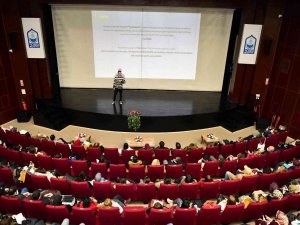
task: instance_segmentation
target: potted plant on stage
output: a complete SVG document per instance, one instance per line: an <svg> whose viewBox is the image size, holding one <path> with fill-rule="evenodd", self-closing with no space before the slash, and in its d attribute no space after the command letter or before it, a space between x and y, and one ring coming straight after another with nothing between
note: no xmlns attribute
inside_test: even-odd
<svg viewBox="0 0 300 225"><path fill-rule="evenodd" d="M133 130L136 131L140 128L141 124L141 113L137 111L133 110L128 113L128 128Z"/></svg>

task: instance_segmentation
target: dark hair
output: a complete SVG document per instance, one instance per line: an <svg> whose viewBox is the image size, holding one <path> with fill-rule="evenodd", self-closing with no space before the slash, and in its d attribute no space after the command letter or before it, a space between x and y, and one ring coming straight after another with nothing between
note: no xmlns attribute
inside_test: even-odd
<svg viewBox="0 0 300 225"><path fill-rule="evenodd" d="M181 144L178 142L176 142L175 147L176 145L176 149L181 149Z"/></svg>
<svg viewBox="0 0 300 225"><path fill-rule="evenodd" d="M102 154L99 159L99 162L105 162L105 158Z"/></svg>
<svg viewBox="0 0 300 225"><path fill-rule="evenodd" d="M171 178L169 177L165 177L164 180L164 184L171 184L172 182Z"/></svg>
<svg viewBox="0 0 300 225"><path fill-rule="evenodd" d="M101 146L99 147L102 154L103 152L104 154L104 146L103 145L99 145Z"/></svg>
<svg viewBox="0 0 300 225"><path fill-rule="evenodd" d="M50 135L50 140L54 141L55 139L55 135L53 134Z"/></svg>
<svg viewBox="0 0 300 225"><path fill-rule="evenodd" d="M40 196L40 191L38 190L36 190L32 192L31 199L34 200L38 200Z"/></svg>
<svg viewBox="0 0 300 225"><path fill-rule="evenodd" d="M123 149L125 149L125 150L129 148L128 142L127 144L126 141L123 145Z"/></svg>
<svg viewBox="0 0 300 225"><path fill-rule="evenodd" d="M157 202L153 205L154 210L155 209L163 209L163 205L161 203Z"/></svg>
<svg viewBox="0 0 300 225"><path fill-rule="evenodd" d="M126 178L120 178L118 183L122 184L126 184Z"/></svg>
<svg viewBox="0 0 300 225"><path fill-rule="evenodd" d="M144 183L150 183L150 178L147 176L145 176L143 180Z"/></svg>
<svg viewBox="0 0 300 225"><path fill-rule="evenodd" d="M205 182L210 182L214 180L212 178L211 175L206 175L205 178Z"/></svg>
<svg viewBox="0 0 300 225"><path fill-rule="evenodd" d="M8 195L12 195L17 191L17 187L15 186L11 186L8 191Z"/></svg>
<svg viewBox="0 0 300 225"><path fill-rule="evenodd" d="M181 208L189 208L190 207L190 203L192 203L188 200L184 199L181 205Z"/></svg>
<svg viewBox="0 0 300 225"><path fill-rule="evenodd" d="M87 208L90 207L90 198L89 197L85 197L82 202L83 202L83 208Z"/></svg>
<svg viewBox="0 0 300 225"><path fill-rule="evenodd" d="M83 181L86 179L86 172L84 171L80 171L78 178Z"/></svg>
<svg viewBox="0 0 300 225"><path fill-rule="evenodd" d="M236 203L236 197L233 195L229 195L227 201L227 205L235 205Z"/></svg>
<svg viewBox="0 0 300 225"><path fill-rule="evenodd" d="M184 181L186 182L184 183L192 183L193 181L193 179L191 175L189 174L187 174Z"/></svg>
<svg viewBox="0 0 300 225"><path fill-rule="evenodd" d="M132 162L137 163L138 162L138 158L135 154L133 157L132 155Z"/></svg>
<svg viewBox="0 0 300 225"><path fill-rule="evenodd" d="M54 195L53 200L53 205L56 206L62 205L62 196L60 195Z"/></svg>
<svg viewBox="0 0 300 225"><path fill-rule="evenodd" d="M160 141L159 144L159 148L164 148L165 146L165 145L164 141Z"/></svg>
<svg viewBox="0 0 300 225"><path fill-rule="evenodd" d="M28 132L26 132L25 135L27 137L31 137L30 133Z"/></svg>

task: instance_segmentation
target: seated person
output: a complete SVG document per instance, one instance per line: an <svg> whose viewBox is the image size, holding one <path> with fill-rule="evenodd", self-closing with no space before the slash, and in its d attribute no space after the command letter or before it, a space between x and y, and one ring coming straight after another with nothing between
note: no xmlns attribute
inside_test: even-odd
<svg viewBox="0 0 300 225"><path fill-rule="evenodd" d="M185 209L194 207L195 209L196 207L197 212L199 211L202 205L201 200L191 200L178 198L173 201L169 199L167 199L167 201L171 206L174 205L175 205L180 208L185 208Z"/></svg>
<svg viewBox="0 0 300 225"><path fill-rule="evenodd" d="M228 205L235 205L237 204L237 200L235 196L234 195L230 195L226 198L225 196L221 195L220 195L218 199L218 205L222 206L221 207L221 211L225 211L224 210L227 204Z"/></svg>
<svg viewBox="0 0 300 225"><path fill-rule="evenodd" d="M151 165L157 166L155 165L160 165L160 161L157 159L153 159Z"/></svg>
<svg viewBox="0 0 300 225"><path fill-rule="evenodd" d="M103 177L102 176L102 175L99 171L95 176L94 181L101 182L108 181Z"/></svg>
<svg viewBox="0 0 300 225"><path fill-rule="evenodd" d="M118 151L121 156L123 150L133 150L132 147L131 149L126 141L123 145L123 148L119 148Z"/></svg>
<svg viewBox="0 0 300 225"><path fill-rule="evenodd" d="M140 179L140 183L143 183L148 184L149 183L153 183L150 179L150 177L146 176L142 179Z"/></svg>
<svg viewBox="0 0 300 225"><path fill-rule="evenodd" d="M77 205L80 208L90 208L94 210L96 212L98 207L98 203L97 202L94 198L90 197L85 197L83 200L78 202Z"/></svg>
<svg viewBox="0 0 300 225"><path fill-rule="evenodd" d="M119 209L120 215L123 211L124 206L125 208L125 201L120 195L116 195L113 199L108 198L107 197L104 201L99 204L98 203L98 207L110 208L113 207L118 207Z"/></svg>
<svg viewBox="0 0 300 225"><path fill-rule="evenodd" d="M181 149L181 144L178 142L176 142L175 147L175 149Z"/></svg>
<svg viewBox="0 0 300 225"><path fill-rule="evenodd" d="M143 162L141 160L140 161L136 155L132 156L131 156L129 161L128 162L128 166L136 166L143 165Z"/></svg>
<svg viewBox="0 0 300 225"><path fill-rule="evenodd" d="M245 165L243 171L238 170L238 173L235 175L229 171L226 172L225 175L224 179L227 180L239 179L241 180L243 176L252 176L256 174L254 170L253 170L249 167Z"/></svg>
<svg viewBox="0 0 300 225"><path fill-rule="evenodd" d="M155 181L155 186L158 190L159 188L161 183L168 184L173 184L174 182L174 180L169 177L165 177L164 179L160 179Z"/></svg>
<svg viewBox="0 0 300 225"><path fill-rule="evenodd" d="M197 182L197 180L192 178L193 177L189 174L186 174L186 175L179 178L174 182L180 184L184 182L185 183L190 183Z"/></svg>
<svg viewBox="0 0 300 225"><path fill-rule="evenodd" d="M159 149L167 149L165 146L165 142L164 141L160 141L159 144L160 145L156 148Z"/></svg>
<svg viewBox="0 0 300 225"><path fill-rule="evenodd" d="M146 213L148 213L149 214L152 208L157 209L168 209L166 202L163 200L152 199L148 206L148 210L147 208Z"/></svg>
<svg viewBox="0 0 300 225"><path fill-rule="evenodd" d="M48 189L50 190L45 190L41 192L40 193L40 199L42 200L44 204L53 205L58 203L56 202L60 199L61 201L61 196L62 198L60 191L56 190L52 190Z"/></svg>

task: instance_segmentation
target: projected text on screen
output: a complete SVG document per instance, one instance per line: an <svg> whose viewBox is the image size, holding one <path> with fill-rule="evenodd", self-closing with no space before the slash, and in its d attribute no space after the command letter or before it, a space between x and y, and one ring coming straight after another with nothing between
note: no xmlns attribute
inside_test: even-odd
<svg viewBox="0 0 300 225"><path fill-rule="evenodd" d="M112 76L118 68L122 68L128 78L165 79L184 79L191 80L195 79L196 73L197 58L201 15L200 13L155 12L119 11L92 11L93 42L94 46L94 54L95 78L107 78Z"/></svg>

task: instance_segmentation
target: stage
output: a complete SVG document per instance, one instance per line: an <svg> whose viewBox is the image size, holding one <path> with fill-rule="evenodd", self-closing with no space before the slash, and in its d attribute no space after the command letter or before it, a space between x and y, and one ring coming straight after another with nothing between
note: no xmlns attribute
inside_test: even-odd
<svg viewBox="0 0 300 225"><path fill-rule="evenodd" d="M127 125L127 113L132 110L136 110L142 113L141 126L140 132L151 132L180 131L207 128L221 125L225 122L222 119L222 115L229 110L233 110L235 107L221 102L221 92L215 92L177 91L151 90L123 90L123 104L119 105L118 96L116 103L112 105L113 89L91 89L69 88L61 88L61 99L41 100L37 100L37 106L38 110L34 113L34 120L35 124L45 126L54 129L59 130L70 124L80 126L98 129L117 131L129 131Z"/></svg>

